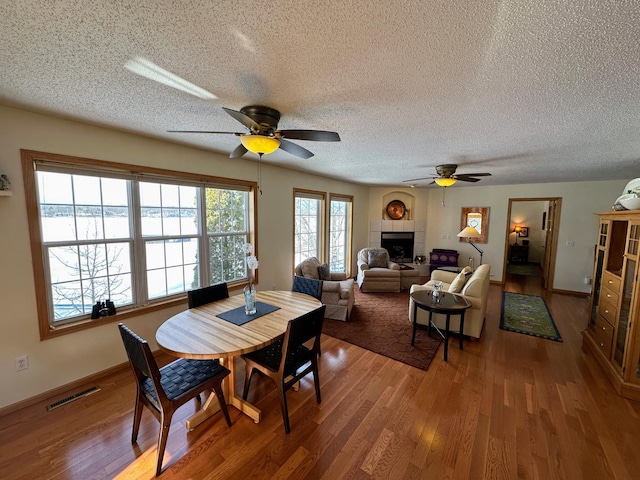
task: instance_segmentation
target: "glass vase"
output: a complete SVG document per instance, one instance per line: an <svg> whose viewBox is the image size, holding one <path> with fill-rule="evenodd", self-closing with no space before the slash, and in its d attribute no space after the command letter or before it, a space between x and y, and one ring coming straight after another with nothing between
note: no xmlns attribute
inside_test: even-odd
<svg viewBox="0 0 640 480"><path fill-rule="evenodd" d="M245 315L255 315L256 311L255 292L256 293L254 285L249 285L244 288Z"/></svg>

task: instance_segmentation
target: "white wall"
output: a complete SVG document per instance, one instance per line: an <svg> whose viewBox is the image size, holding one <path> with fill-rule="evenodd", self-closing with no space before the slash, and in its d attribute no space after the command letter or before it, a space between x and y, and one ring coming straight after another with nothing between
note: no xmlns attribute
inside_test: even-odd
<svg viewBox="0 0 640 480"><path fill-rule="evenodd" d="M20 149L34 150L234 178L257 180L256 162L243 159L230 159L224 155L121 132L0 106L0 172L7 174L12 182L13 197L0 197L0 304L0 408L85 377L126 361L126 357L115 323L43 341L39 337L26 210L20 160ZM268 157L264 157L262 169L262 195L258 201L259 289L290 289L293 270L293 188L303 188L354 196L354 248L368 242L368 187L269 166ZM186 299L184 306L170 308L127 320L127 324L147 339L155 349L155 330L164 320L186 307ZM13 358L25 354L29 355L29 370L14 372Z"/></svg>
<svg viewBox="0 0 640 480"><path fill-rule="evenodd" d="M484 263L491 264L492 280L503 281L504 257L509 225L507 214L509 199L556 197L562 198L555 277L552 283L553 289L590 293L590 286L584 284L583 277L592 275L594 248L598 226L598 219L593 213L611 210L611 206L626 184L627 180L610 181L534 184L506 186L454 186L446 189L446 207L441 206L442 191L429 188L427 231L427 248L452 248L461 252L461 263L466 263L468 257L473 256L478 265L479 255L470 245L459 242L456 236L460 229L461 207L490 207L488 243L477 245L484 253ZM570 241L576 242L572 248L565 245ZM450 237L443 240L442 236Z"/></svg>

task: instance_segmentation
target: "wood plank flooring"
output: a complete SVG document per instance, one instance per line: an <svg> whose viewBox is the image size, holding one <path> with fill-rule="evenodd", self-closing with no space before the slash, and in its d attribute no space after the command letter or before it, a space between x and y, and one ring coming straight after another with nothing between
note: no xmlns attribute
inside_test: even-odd
<svg viewBox="0 0 640 480"><path fill-rule="evenodd" d="M258 378L252 394L264 417L258 425L231 407L233 426L229 429L219 414L189 433L183 422L195 409L190 402L175 415L165 456L163 479L517 479L640 479L640 404L617 395L592 357L581 348L582 332L587 322L588 299L558 294L544 295L564 340L563 344L498 329L503 289L492 284L485 328L479 342L466 341L463 352L452 341L447 364L442 358L442 346L428 371L423 371L327 336L323 337L320 377L323 402L317 406L311 380L303 380L300 391L288 393L292 434L284 434L276 391L267 380ZM130 444L134 390L131 372L127 369L96 382L102 391L49 412L45 408L47 401L0 418L0 476L4 479L135 479L154 478L158 422L145 410L137 445ZM510 276L504 288L510 291L540 294L538 277Z"/></svg>

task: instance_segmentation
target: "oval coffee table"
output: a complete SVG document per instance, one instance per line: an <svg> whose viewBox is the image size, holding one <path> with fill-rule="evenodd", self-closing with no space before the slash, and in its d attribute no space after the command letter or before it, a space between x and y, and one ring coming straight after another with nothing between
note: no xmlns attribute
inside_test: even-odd
<svg viewBox="0 0 640 480"><path fill-rule="evenodd" d="M411 293L411 297L414 301L413 326L411 345L414 346L417 324L417 309L420 308L429 312L429 317L427 327L427 331L429 335L432 324L444 341L444 360L448 362L448 343L450 320L451 315L460 315L460 328L458 332L453 332L459 334L459 344L461 351L463 348L463 341L464 321L465 311L471 307L471 303L462 296L446 292L441 293L438 301L434 300L431 290L420 290L415 292ZM432 317L433 313L440 313L446 316L445 329L443 333L436 325L432 323Z"/></svg>

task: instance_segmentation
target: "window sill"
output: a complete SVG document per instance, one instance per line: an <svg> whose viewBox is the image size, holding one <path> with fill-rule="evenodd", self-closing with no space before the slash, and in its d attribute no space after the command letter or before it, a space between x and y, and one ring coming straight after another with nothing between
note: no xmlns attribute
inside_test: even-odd
<svg viewBox="0 0 640 480"><path fill-rule="evenodd" d="M120 321L153 312L183 304L186 304L186 296L179 298L165 301L141 307L124 310L113 315L101 317L98 319L89 319L65 325L55 326L49 326L48 330L41 333L41 340L58 337L64 335Z"/></svg>

